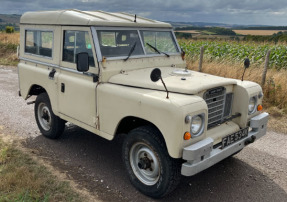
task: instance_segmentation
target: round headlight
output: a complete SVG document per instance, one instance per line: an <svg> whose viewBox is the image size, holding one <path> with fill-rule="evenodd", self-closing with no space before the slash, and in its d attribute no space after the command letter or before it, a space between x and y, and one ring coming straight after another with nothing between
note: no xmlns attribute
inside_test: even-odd
<svg viewBox="0 0 287 202"><path fill-rule="evenodd" d="M196 135L201 131L203 123L203 118L201 116L197 115L197 116L192 117L191 128L191 133L194 135Z"/></svg>
<svg viewBox="0 0 287 202"><path fill-rule="evenodd" d="M248 110L250 115L251 114L255 112L256 104L257 101L255 97L251 97L249 101Z"/></svg>

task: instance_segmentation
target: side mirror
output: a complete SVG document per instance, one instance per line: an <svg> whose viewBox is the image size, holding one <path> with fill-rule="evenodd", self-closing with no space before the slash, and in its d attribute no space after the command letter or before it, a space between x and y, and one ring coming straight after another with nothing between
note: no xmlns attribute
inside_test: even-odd
<svg viewBox="0 0 287 202"><path fill-rule="evenodd" d="M244 66L245 68L249 68L250 64L250 62L249 58L246 58L244 62Z"/></svg>
<svg viewBox="0 0 287 202"><path fill-rule="evenodd" d="M250 62L249 58L246 58L244 61L244 70L241 81L243 81L244 75L247 68L249 68L250 64Z"/></svg>
<svg viewBox="0 0 287 202"><path fill-rule="evenodd" d="M167 97L165 98L169 99L169 91L168 91L166 86L161 76L161 70L158 68L156 68L152 70L150 77L153 82L158 82L156 81L161 80L165 89L167 93Z"/></svg>
<svg viewBox="0 0 287 202"><path fill-rule="evenodd" d="M84 52L80 53L79 52L76 56L76 60L77 70L80 72L87 72L89 69L89 57L88 53Z"/></svg>
<svg viewBox="0 0 287 202"><path fill-rule="evenodd" d="M160 78L161 80L161 70L158 68L156 68L152 70L150 77L153 82L157 82Z"/></svg>

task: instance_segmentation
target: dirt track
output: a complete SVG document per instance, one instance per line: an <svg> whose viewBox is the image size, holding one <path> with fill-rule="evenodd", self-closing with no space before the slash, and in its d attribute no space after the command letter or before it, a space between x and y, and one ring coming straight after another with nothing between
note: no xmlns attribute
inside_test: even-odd
<svg viewBox="0 0 287 202"><path fill-rule="evenodd" d="M63 136L57 140L50 140L41 136L35 122L33 110L34 105L26 105L26 103L22 98L18 97L18 79L16 68L12 67L0 67L0 134L4 134L23 141L23 145L30 150L32 155L35 155L49 162L59 171L66 174L67 178L74 181L100 200L107 201L154 201L147 197L136 191L130 183L126 174L121 160L120 149L120 143L116 141L107 141L76 126L68 126ZM273 201L287 201L287 135L269 131L267 135L246 148L240 153L233 158L228 159L192 177L183 177L180 186L169 196L163 199L163 201L264 201L268 202Z"/></svg>

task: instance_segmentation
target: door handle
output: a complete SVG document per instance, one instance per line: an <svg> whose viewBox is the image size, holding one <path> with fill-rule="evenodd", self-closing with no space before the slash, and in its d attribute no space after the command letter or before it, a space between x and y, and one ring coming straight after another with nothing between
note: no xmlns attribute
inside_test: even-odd
<svg viewBox="0 0 287 202"><path fill-rule="evenodd" d="M61 92L63 92L64 94L65 90L65 84L63 83L61 83Z"/></svg>

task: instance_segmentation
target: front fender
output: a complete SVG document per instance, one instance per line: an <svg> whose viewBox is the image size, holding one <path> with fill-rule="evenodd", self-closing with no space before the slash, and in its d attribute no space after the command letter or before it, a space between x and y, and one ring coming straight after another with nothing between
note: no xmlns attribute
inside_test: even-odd
<svg viewBox="0 0 287 202"><path fill-rule="evenodd" d="M179 158L182 156L183 142L183 134L190 129L190 125L185 123L185 116L188 114L192 114L201 111L206 112L207 107L203 99L197 96L172 93L170 93L169 99L166 99L166 92L147 89L143 89L113 84L105 83L99 85L97 89L98 105L98 110L100 122L100 130L111 135L115 135L116 129L120 121L124 118L130 116L137 117L148 121L154 124L161 132L164 138L170 156L174 158Z"/></svg>

